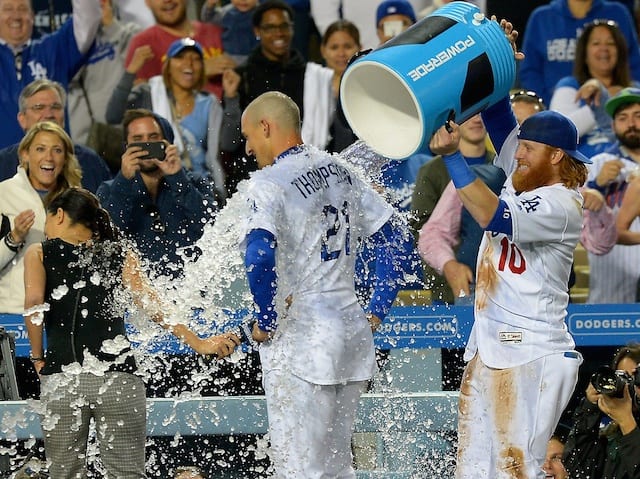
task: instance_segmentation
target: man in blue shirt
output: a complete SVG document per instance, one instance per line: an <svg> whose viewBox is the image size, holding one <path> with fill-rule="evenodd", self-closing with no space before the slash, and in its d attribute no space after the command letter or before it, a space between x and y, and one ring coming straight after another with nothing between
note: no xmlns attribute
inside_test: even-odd
<svg viewBox="0 0 640 479"><path fill-rule="evenodd" d="M185 258L180 252L198 254L193 245L201 236L205 224L219 208L211 182L197 179L184 169L176 146L172 144L174 138L172 128L166 119L146 109L136 109L125 112L123 124L127 145L122 157L121 169L114 179L103 183L99 188L97 194L103 206L110 214L115 224L136 242L142 256L149 261L155 275L179 276ZM133 144L138 142L162 143L166 146L164 158L148 157L149 151Z"/></svg>

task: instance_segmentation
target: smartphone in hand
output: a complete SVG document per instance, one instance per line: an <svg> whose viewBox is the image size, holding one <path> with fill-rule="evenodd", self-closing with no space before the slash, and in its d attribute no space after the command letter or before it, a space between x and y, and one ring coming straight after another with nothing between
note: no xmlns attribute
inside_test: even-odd
<svg viewBox="0 0 640 479"><path fill-rule="evenodd" d="M135 146L139 147L143 150L149 152L144 156L138 158L142 160L149 159L156 159L160 161L164 160L166 156L166 143L163 141L157 141L155 142L133 142L128 144L127 147Z"/></svg>

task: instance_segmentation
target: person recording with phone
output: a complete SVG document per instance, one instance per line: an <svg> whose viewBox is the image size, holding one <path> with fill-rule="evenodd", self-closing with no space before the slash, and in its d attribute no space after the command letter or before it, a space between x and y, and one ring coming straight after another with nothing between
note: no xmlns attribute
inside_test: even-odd
<svg viewBox="0 0 640 479"><path fill-rule="evenodd" d="M152 279L161 278L172 279L180 277L185 261L195 260L202 253L195 243L203 234L204 225L212 219L220 205L211 181L187 171L183 166L177 147L173 144L174 134L170 124L165 118L147 109L126 110L123 121L123 129L126 143L121 162L121 169L113 180L102 183L97 193L102 205L109 213L114 223L123 233L134 241ZM164 351L153 360L157 363L149 368L152 373L148 378L147 391L150 396L168 396L190 387L191 375L184 372L197 370L197 358L179 351Z"/></svg>
<svg viewBox="0 0 640 479"><path fill-rule="evenodd" d="M172 128L166 119L146 109L132 109L125 113L123 125L126 142L120 171L113 180L102 183L97 192L101 202L119 228L136 242L142 256L149 261L152 275L179 276L184 260L178 250L184 250L189 257L200 253L193 246L202 234L204 225L219 208L220 204L210 181L195 176L184 169L177 147L173 143L174 137Z"/></svg>
<svg viewBox="0 0 640 479"><path fill-rule="evenodd" d="M605 366L596 371L591 378L584 397L573 414L573 425L565 448L563 461L572 479L598 478L603 479L633 479L640 478L640 401L640 343L633 343L619 349L613 359L611 367Z"/></svg>

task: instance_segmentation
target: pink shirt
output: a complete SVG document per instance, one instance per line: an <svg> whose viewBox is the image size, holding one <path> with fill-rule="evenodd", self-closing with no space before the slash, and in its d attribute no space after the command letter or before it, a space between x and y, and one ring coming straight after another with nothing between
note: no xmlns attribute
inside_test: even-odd
<svg viewBox="0 0 640 479"><path fill-rule="evenodd" d="M448 261L456 259L454 249L458 245L462 210L463 205L451 181L445 189L428 221L422 227L419 233L418 246L419 254L425 262L442 274L444 266ZM597 255L603 255L610 251L617 242L617 233L614 214L609 206L605 206L597 212L588 210L583 211L583 224L580 241L586 250Z"/></svg>

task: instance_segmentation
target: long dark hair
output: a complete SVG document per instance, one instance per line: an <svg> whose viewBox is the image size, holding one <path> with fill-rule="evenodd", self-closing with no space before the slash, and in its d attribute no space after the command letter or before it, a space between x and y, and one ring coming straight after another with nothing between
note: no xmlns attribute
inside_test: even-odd
<svg viewBox="0 0 640 479"><path fill-rule="evenodd" d="M330 37L336 32L342 31L348 34L354 41L358 47L358 49L361 49L360 36L359 30L355 24L348 20L341 19L335 21L328 26L321 40L321 45L326 45Z"/></svg>
<svg viewBox="0 0 640 479"><path fill-rule="evenodd" d="M584 29L577 42L574 63L574 75L580 85L581 85L594 76L589 71L586 61L587 47L588 41L592 33L596 27L603 27L609 30L615 42L617 53L617 61L612 74L612 84L624 87L630 86L632 81L628 59L628 52L626 40L616 22L609 20L595 20L584 26Z"/></svg>
<svg viewBox="0 0 640 479"><path fill-rule="evenodd" d="M112 222L109 213L101 206L97 197L86 189L76 187L72 187L55 197L49 204L47 208L48 213L55 214L60 207L71 219L72 224L81 224L90 229L93 233L94 239L100 241L116 241L120 239L121 235L118 229Z"/></svg>

